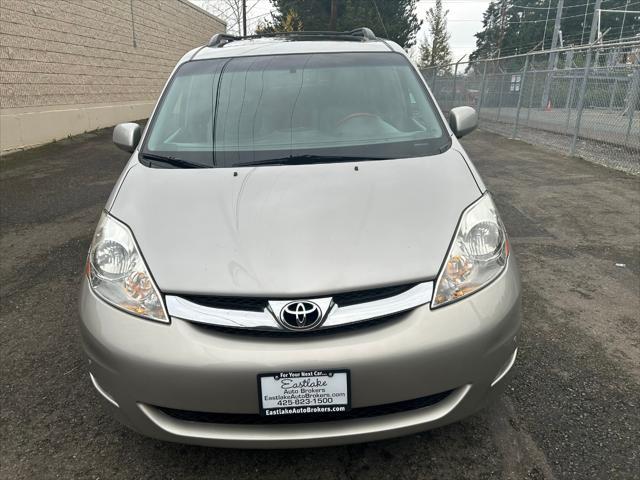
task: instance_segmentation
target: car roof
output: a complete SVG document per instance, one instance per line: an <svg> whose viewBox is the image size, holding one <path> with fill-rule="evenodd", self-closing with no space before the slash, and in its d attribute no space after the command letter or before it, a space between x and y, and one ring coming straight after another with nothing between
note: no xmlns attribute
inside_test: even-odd
<svg viewBox="0 0 640 480"><path fill-rule="evenodd" d="M319 40L312 40L290 39L279 37L262 37L251 39L246 39L230 42L220 46L211 47L205 46L195 50L186 55L184 61L261 55L281 55L299 53L323 53L346 52L393 52L404 53L403 49L393 41L378 39L371 41Z"/></svg>

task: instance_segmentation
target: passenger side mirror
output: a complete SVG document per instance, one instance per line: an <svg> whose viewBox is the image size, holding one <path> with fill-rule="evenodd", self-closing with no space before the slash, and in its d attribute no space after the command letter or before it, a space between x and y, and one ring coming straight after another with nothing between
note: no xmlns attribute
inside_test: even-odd
<svg viewBox="0 0 640 480"><path fill-rule="evenodd" d="M474 108L467 106L462 106L451 109L449 113L449 123L452 130L456 137L460 138L474 130L478 125L478 116L476 111Z"/></svg>
<svg viewBox="0 0 640 480"><path fill-rule="evenodd" d="M131 153L135 150L140 140L141 134L141 127L136 123L121 123L116 125L113 131L113 141L116 146L125 151Z"/></svg>

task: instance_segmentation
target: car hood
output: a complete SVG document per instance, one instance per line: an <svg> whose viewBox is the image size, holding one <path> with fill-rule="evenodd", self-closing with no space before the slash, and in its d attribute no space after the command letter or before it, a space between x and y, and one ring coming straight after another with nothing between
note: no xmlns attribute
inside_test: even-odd
<svg viewBox="0 0 640 480"><path fill-rule="evenodd" d="M308 296L412 282L436 277L446 253L462 211L481 195L461 153L451 149L443 154L428 157L367 162L209 169L170 169L148 168L140 164L129 170L110 208L110 213L129 226L161 291L171 293L290 297Z"/></svg>

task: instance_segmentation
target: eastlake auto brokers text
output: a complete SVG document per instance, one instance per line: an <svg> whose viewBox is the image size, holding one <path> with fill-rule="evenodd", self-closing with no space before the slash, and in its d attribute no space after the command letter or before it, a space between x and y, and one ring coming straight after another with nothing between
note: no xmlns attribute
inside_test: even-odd
<svg viewBox="0 0 640 480"><path fill-rule="evenodd" d="M345 397L346 393L342 392L326 393L323 387L327 387L327 381L316 377L315 379L307 378L300 379L300 377L309 376L325 375L324 372L284 372L279 375L280 387L284 392L280 395L270 396L264 394L264 401L277 401L278 405L285 407L300 407L298 408L280 408L264 411L268 415L275 415L297 413L309 413L342 412L346 410L346 406L322 407L312 407L311 404L330 404L334 402L334 397ZM295 378L287 378L291 376Z"/></svg>

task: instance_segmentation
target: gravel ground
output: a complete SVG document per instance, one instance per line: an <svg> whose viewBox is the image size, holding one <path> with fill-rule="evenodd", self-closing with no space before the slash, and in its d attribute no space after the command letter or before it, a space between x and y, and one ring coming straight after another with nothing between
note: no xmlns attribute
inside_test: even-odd
<svg viewBox="0 0 640 480"><path fill-rule="evenodd" d="M422 434L369 444L295 451L258 451L224 450L165 443L141 437L111 420L97 394L90 385L78 337L76 302L83 261L101 209L127 157L110 144L110 131L103 130L0 159L0 218L1 222L0 309L1 382L0 399L0 479L80 478L101 479L176 478L272 479L281 478L328 479L383 479L472 478L535 479L636 478L640 467L640 325L640 181L635 177L486 132L476 132L465 139L464 144L497 200L523 274L525 325L514 380L500 400L465 421Z"/></svg>
<svg viewBox="0 0 640 480"><path fill-rule="evenodd" d="M576 145L576 156L593 163L635 175L640 175L640 150L618 144L611 144L585 138L578 138ZM554 152L562 154L556 157L563 158L570 150L572 136L547 130L519 125L517 135L517 139L524 141L533 145L543 146ZM512 137L514 123L495 122L482 118L481 123L484 130Z"/></svg>

